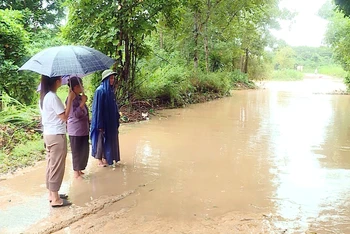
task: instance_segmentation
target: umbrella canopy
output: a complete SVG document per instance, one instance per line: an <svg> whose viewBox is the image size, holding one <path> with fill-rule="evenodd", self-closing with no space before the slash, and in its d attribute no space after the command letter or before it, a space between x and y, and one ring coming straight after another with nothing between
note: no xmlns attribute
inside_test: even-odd
<svg viewBox="0 0 350 234"><path fill-rule="evenodd" d="M88 74L97 71L108 69L113 65L115 61L111 58L101 52L89 47L83 46L62 46L47 48L36 54L25 63L19 70L30 70L49 77L62 76L69 74Z"/></svg>

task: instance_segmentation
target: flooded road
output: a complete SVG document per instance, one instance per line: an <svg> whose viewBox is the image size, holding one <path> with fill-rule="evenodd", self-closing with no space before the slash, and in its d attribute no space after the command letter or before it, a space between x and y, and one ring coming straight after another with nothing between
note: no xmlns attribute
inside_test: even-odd
<svg viewBox="0 0 350 234"><path fill-rule="evenodd" d="M350 233L350 95L319 95L316 90L304 87L314 81L307 80L292 90L286 89L288 81L282 85L268 84L264 90L236 91L230 97L180 109L162 111L149 121L121 126L120 139L122 164L113 168L98 168L95 161L91 160L83 181L74 181L69 158L62 192L67 192L74 205L69 208L52 209L49 205L44 184L44 163L39 163L35 168L22 171L15 176L0 181L0 233L154 233ZM330 88L328 79L324 84L322 91ZM344 88L337 83L334 87Z"/></svg>

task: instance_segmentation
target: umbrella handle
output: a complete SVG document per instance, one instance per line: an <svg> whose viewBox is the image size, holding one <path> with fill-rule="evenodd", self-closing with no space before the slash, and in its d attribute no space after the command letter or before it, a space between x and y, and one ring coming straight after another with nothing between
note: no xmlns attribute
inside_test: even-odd
<svg viewBox="0 0 350 234"><path fill-rule="evenodd" d="M83 86L82 86L79 78L77 79L80 86L82 90L83 95L84 94L84 90Z"/></svg>

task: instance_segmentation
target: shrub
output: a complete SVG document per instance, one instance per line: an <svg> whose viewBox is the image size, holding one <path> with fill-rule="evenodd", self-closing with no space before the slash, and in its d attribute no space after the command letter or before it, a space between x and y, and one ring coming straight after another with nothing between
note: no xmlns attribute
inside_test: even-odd
<svg viewBox="0 0 350 234"><path fill-rule="evenodd" d="M337 65L330 65L328 66L322 66L318 69L318 73L321 74L332 76L338 77L341 78L345 78L346 76L346 72L341 66Z"/></svg>
<svg viewBox="0 0 350 234"><path fill-rule="evenodd" d="M285 81L289 81L302 80L304 75L302 74L304 73L291 69L285 69L281 70L276 70L274 71L272 76L272 80Z"/></svg>
<svg viewBox="0 0 350 234"><path fill-rule="evenodd" d="M191 82L194 87L196 92L205 93L216 93L222 95L227 95L229 92L231 88L230 80L228 78L228 74L225 72L216 72L218 73L201 74L196 77L191 78Z"/></svg>
<svg viewBox="0 0 350 234"><path fill-rule="evenodd" d="M169 103L173 106L180 105L184 104L184 97L191 91L191 86L189 82L188 75L184 67L167 65L163 68L159 68L142 81L142 84L138 88L135 95L137 99L147 99L145 100L155 99L159 100L164 103Z"/></svg>

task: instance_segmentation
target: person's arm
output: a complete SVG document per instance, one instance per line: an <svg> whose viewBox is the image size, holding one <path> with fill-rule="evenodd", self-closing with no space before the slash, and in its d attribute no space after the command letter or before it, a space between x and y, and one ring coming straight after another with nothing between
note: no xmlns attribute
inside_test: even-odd
<svg viewBox="0 0 350 234"><path fill-rule="evenodd" d="M99 102L98 107L98 113L97 111L99 122L98 120L98 124L97 126L99 131L104 132L105 129L104 128L105 124L104 126L104 99L105 97L103 92L100 92L98 96L98 97L97 101Z"/></svg>
<svg viewBox="0 0 350 234"><path fill-rule="evenodd" d="M92 125L93 129L100 131L103 131L104 129L103 109L104 104L103 99L104 101L104 94L102 90L97 89L95 92L93 100L92 111Z"/></svg>
<svg viewBox="0 0 350 234"><path fill-rule="evenodd" d="M74 92L70 91L67 99L66 105L66 109L64 111L59 114L58 115L61 120L65 122L68 119L70 111L72 104L72 102L75 97L76 96ZM56 112L57 114L57 111Z"/></svg>
<svg viewBox="0 0 350 234"><path fill-rule="evenodd" d="M74 108L73 111L75 118L79 119L87 115L87 110L86 105L87 97L84 93L81 97L81 102L80 102L78 107Z"/></svg>

